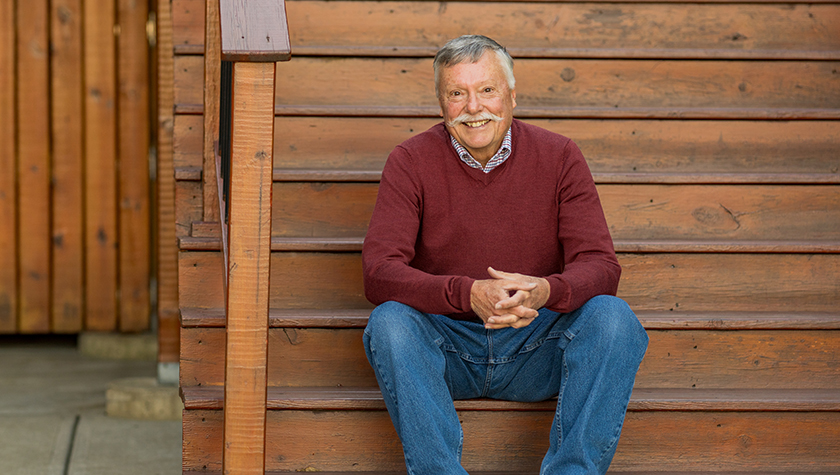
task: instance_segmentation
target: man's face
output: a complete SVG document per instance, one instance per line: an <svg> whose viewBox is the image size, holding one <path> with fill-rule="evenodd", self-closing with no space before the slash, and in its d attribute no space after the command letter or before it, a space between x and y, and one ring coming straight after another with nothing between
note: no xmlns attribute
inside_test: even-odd
<svg viewBox="0 0 840 475"><path fill-rule="evenodd" d="M440 69L439 87L441 112L450 134L471 153L474 158L484 165L498 150L512 121L512 111L516 106L515 91L510 89L498 57L496 53L488 50L477 63L461 63ZM497 119L489 119L493 115Z"/></svg>

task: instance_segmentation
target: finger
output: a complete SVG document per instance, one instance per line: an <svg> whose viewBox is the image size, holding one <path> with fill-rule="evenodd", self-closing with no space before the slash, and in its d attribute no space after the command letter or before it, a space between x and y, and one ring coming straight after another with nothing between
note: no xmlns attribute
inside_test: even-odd
<svg viewBox="0 0 840 475"><path fill-rule="evenodd" d="M502 309L510 308L522 305L529 293L519 290L513 295L507 298L501 300L494 305L497 310Z"/></svg>
<svg viewBox="0 0 840 475"><path fill-rule="evenodd" d="M488 324L502 324L509 325L514 323L520 319L518 315L507 313L509 314L498 315L494 315L488 318L487 321Z"/></svg>
<svg viewBox="0 0 840 475"><path fill-rule="evenodd" d="M510 325L510 326L514 328L523 328L531 324L534 320L534 318L522 318L515 322Z"/></svg>
<svg viewBox="0 0 840 475"><path fill-rule="evenodd" d="M491 267L488 267L488 272L490 276L496 279L500 279L519 280L523 277L521 274L511 273L506 272L497 270Z"/></svg>

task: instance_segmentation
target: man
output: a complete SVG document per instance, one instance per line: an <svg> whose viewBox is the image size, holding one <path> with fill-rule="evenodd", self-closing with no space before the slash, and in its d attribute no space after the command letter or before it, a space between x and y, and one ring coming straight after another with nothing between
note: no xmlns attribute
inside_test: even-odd
<svg viewBox="0 0 840 475"><path fill-rule="evenodd" d="M614 453L637 370L647 345L647 335L626 303L615 297L620 271L593 179L578 147L568 138L512 119L516 99L512 60L503 47L484 36L464 36L448 42L434 58L436 89L444 122L396 146L384 168L378 197L362 253L366 297L378 307L372 312L364 337L365 348L403 448L409 475L466 474L460 463L463 434L452 400L482 397L519 401L538 401L558 397L557 409L550 433L550 447L542 463L541 474L605 473Z"/></svg>

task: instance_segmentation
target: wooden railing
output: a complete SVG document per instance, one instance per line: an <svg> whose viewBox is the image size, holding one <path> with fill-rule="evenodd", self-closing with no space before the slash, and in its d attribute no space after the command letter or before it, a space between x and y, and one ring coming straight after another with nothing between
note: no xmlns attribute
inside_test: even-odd
<svg viewBox="0 0 840 475"><path fill-rule="evenodd" d="M263 474L265 465L266 388L271 230L271 206L276 62L290 60L290 44L283 0L222 0L220 4L222 59L229 74L221 86L222 97L229 101L229 107L221 105L222 114L229 110L230 116L221 118L220 135L229 136L229 140L219 140L222 158L217 170L224 168L225 191L219 190L222 220L227 219L222 227L226 252L226 334L223 473Z"/></svg>

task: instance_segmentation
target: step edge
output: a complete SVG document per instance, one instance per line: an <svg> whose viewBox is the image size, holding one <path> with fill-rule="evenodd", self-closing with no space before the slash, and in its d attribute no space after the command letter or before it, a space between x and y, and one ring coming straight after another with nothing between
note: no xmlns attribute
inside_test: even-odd
<svg viewBox="0 0 840 475"><path fill-rule="evenodd" d="M840 412L840 392L836 389L784 390L770 389L652 389L636 388L633 393L627 411L744 412ZM326 411L363 410L386 410L379 388L287 388L269 387L267 397L267 410L322 410ZM530 403L477 399L455 402L456 409L460 411L555 411L557 405L553 400ZM219 410L223 408L224 386L206 387L180 387L180 393L186 410Z"/></svg>
<svg viewBox="0 0 840 475"><path fill-rule="evenodd" d="M794 330L840 330L840 314L825 312L782 313L768 312L679 312L657 311L636 311L637 316L647 330ZM269 311L269 327L274 328L365 328L371 309L271 309ZM182 327L225 327L224 308L180 307L180 311Z"/></svg>

